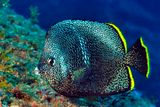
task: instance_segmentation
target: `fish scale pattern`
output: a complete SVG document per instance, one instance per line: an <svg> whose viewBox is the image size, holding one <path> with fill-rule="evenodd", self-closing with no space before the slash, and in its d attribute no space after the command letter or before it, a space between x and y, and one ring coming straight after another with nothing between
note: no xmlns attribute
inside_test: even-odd
<svg viewBox="0 0 160 107"><path fill-rule="evenodd" d="M47 38L47 42L45 48L50 48L49 51L44 52L40 62L46 62L47 58L54 57L55 61L55 65L51 67L51 65L45 64L39 68L42 68L46 65L48 66L44 68L45 73L46 71L50 75L49 77L45 75L43 76L51 81L50 83L53 88L60 93L67 96L78 96L103 95L107 95L111 93L122 91L128 88L129 84L129 80L128 77L127 72L124 67L121 59L124 57L124 47L120 38L113 28L106 24L95 22L88 21L72 20L67 20L58 23L51 27L51 28L48 32ZM54 80L51 76L51 75L55 75Z"/></svg>

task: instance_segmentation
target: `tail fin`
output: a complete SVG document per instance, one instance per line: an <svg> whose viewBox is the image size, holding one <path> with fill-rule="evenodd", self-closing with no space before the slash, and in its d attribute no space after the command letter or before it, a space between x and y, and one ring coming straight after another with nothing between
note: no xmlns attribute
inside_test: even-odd
<svg viewBox="0 0 160 107"><path fill-rule="evenodd" d="M150 71L150 62L148 50L147 46L145 45L142 39L143 38L139 38L129 51L126 55L125 60L126 61L128 65L132 66L142 73L142 74L146 76L146 78L148 78Z"/></svg>

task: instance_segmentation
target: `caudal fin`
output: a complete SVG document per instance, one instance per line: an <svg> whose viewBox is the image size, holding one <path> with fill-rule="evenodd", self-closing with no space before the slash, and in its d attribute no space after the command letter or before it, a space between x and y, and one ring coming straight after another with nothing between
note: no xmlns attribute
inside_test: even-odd
<svg viewBox="0 0 160 107"><path fill-rule="evenodd" d="M142 39L143 38L139 38L129 51L126 55L126 60L125 60L129 66L133 66L135 68L144 75L147 77L145 78L148 78L150 71L150 62L148 50L147 46L145 45Z"/></svg>

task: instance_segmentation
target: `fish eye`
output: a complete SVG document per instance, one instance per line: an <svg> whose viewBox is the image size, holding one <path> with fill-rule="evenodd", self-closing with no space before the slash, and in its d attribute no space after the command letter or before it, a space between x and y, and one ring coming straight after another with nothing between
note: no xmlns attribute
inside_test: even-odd
<svg viewBox="0 0 160 107"><path fill-rule="evenodd" d="M50 66L54 66L55 64L55 58L51 57L52 58L48 58L47 62Z"/></svg>

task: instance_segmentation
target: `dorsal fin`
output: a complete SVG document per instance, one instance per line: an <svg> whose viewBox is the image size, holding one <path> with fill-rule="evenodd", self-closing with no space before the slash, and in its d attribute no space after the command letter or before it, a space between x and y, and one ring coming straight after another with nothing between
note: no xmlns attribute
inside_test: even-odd
<svg viewBox="0 0 160 107"><path fill-rule="evenodd" d="M119 28L115 25L111 23L106 23L113 28L118 34L121 40L124 47L125 53L127 53L127 44L126 40L123 35Z"/></svg>

